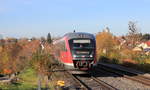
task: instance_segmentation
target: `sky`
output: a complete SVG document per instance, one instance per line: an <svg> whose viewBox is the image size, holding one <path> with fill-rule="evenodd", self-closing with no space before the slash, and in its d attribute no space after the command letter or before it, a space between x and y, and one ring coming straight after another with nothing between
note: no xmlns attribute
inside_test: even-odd
<svg viewBox="0 0 150 90"><path fill-rule="evenodd" d="M135 21L137 24L137 26L142 33L150 33L149 28L150 30L150 0L0 0L0 34L1 34L5 37L14 37L18 38L25 37L39 37L43 36L46 37L48 32L49 32L54 36L61 36L69 32L73 32L74 29L79 32L87 32L95 34L102 31L105 27L109 27L111 32L115 35L125 35L128 31L128 22L131 21Z"/></svg>

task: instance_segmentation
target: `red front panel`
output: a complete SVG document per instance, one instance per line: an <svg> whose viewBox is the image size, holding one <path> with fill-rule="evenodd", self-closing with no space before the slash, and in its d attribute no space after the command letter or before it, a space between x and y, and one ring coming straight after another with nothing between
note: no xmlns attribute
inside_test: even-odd
<svg viewBox="0 0 150 90"><path fill-rule="evenodd" d="M68 63L69 64L73 63L72 59L72 55L71 54L70 49L67 38L65 38L65 41L66 51L61 51L60 54L60 58L63 63Z"/></svg>
<svg viewBox="0 0 150 90"><path fill-rule="evenodd" d="M69 52L67 51L61 51L61 56L60 54L61 60L63 63L73 63L72 60L72 59Z"/></svg>

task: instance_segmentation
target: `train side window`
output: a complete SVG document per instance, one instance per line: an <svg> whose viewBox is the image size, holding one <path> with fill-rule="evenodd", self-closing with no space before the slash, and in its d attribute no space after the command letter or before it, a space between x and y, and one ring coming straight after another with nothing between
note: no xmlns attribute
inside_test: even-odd
<svg viewBox="0 0 150 90"><path fill-rule="evenodd" d="M61 50L63 51L67 51L66 44L65 46L65 41L62 41L61 44Z"/></svg>
<svg viewBox="0 0 150 90"><path fill-rule="evenodd" d="M66 45L64 41L64 51L67 51Z"/></svg>

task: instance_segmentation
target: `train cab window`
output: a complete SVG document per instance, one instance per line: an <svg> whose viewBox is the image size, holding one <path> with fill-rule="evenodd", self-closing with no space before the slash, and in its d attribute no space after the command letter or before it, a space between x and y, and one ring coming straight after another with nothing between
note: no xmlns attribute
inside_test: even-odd
<svg viewBox="0 0 150 90"><path fill-rule="evenodd" d="M73 47L80 47L80 48L85 47L89 47L92 46L88 43L81 43L83 44L79 43L75 43L74 42Z"/></svg>

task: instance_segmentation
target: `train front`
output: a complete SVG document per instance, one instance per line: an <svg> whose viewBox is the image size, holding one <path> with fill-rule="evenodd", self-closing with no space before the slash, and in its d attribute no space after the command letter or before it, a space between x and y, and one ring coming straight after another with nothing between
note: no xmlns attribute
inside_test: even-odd
<svg viewBox="0 0 150 90"><path fill-rule="evenodd" d="M94 63L95 65L96 59L96 52L95 37L91 34L77 33L74 38L70 39L69 42L70 49L72 56L73 63L75 68L80 69L78 70L86 71L91 69L93 65Z"/></svg>

